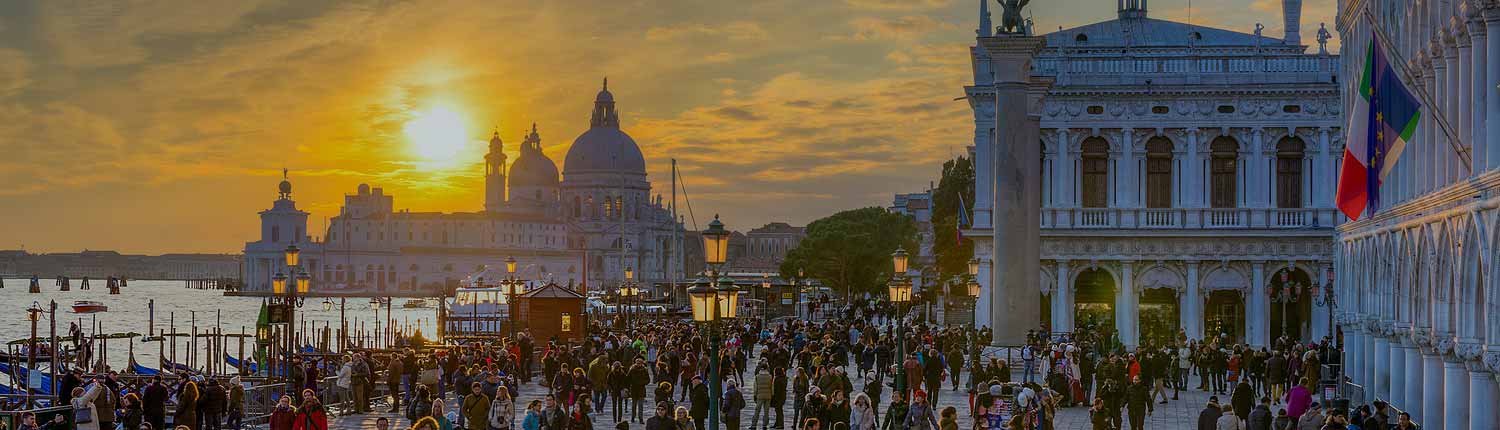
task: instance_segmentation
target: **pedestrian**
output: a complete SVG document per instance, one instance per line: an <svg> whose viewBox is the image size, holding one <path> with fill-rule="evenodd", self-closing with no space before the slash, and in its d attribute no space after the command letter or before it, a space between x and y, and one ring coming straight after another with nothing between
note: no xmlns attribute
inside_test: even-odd
<svg viewBox="0 0 1500 430"><path fill-rule="evenodd" d="M514 402L510 396L508 389L501 388L496 390L494 398L490 401L490 407L488 415L488 421L490 430L511 430L514 413Z"/></svg>
<svg viewBox="0 0 1500 430"><path fill-rule="evenodd" d="M135 393L128 393L122 396L119 405L120 409L119 414L119 421L123 429L128 430L135 430L139 429L143 420L143 410L139 396Z"/></svg>
<svg viewBox="0 0 1500 430"><path fill-rule="evenodd" d="M245 388L239 376L235 376L230 379L228 390L226 410L227 418L226 426L231 429L236 430L240 430L243 425L243 420L245 409Z"/></svg>
<svg viewBox="0 0 1500 430"><path fill-rule="evenodd" d="M1102 399L1096 398L1089 410L1090 421L1092 430L1112 430L1110 423L1110 417Z"/></svg>
<svg viewBox="0 0 1500 430"><path fill-rule="evenodd" d="M1287 402L1289 415L1300 421L1302 415L1308 411L1309 405L1315 405L1316 403L1312 401L1312 393L1306 385L1308 381L1304 378L1301 383L1291 388L1287 396Z"/></svg>
<svg viewBox="0 0 1500 430"><path fill-rule="evenodd" d="M1125 400L1130 418L1130 425L1132 430L1143 430L1145 417L1154 414L1154 407L1149 389L1142 381L1140 376L1136 376L1126 392Z"/></svg>
<svg viewBox="0 0 1500 430"><path fill-rule="evenodd" d="M1405 412L1401 412L1398 416L1398 420L1393 429L1398 430L1418 430L1419 428L1416 424L1412 422L1409 414Z"/></svg>
<svg viewBox="0 0 1500 430"><path fill-rule="evenodd" d="M1217 421L1215 429L1218 430L1245 430L1243 422L1238 415L1236 415L1235 409L1232 405L1231 407L1225 408L1222 414Z"/></svg>
<svg viewBox="0 0 1500 430"><path fill-rule="evenodd" d="M1218 420L1222 414L1223 410L1219 404L1217 396L1211 396L1204 409L1200 412L1198 420L1197 430L1216 430Z"/></svg>
<svg viewBox="0 0 1500 430"><path fill-rule="evenodd" d="M863 393L860 393L855 396L849 420L850 420L849 426L850 430L876 430L877 426L877 417L871 399Z"/></svg>
<svg viewBox="0 0 1500 430"><path fill-rule="evenodd" d="M927 402L926 393L918 388L913 395L913 402L908 409L904 421L904 429L909 430L935 430L938 425L936 417L931 407Z"/></svg>
<svg viewBox="0 0 1500 430"><path fill-rule="evenodd" d="M1325 422L1320 406L1319 402L1312 402L1309 407L1297 420L1297 430L1320 430Z"/></svg>
<svg viewBox="0 0 1500 430"><path fill-rule="evenodd" d="M750 424L750 430L756 430L758 422L761 429L768 429L771 416L771 407L774 384L774 378L764 366L757 366L753 380L753 399L756 403Z"/></svg>
<svg viewBox="0 0 1500 430"><path fill-rule="evenodd" d="M1247 427L1248 430L1271 430L1271 426L1273 418L1270 408L1271 399L1268 397L1261 397L1260 404L1255 407L1248 416Z"/></svg>
<svg viewBox="0 0 1500 430"><path fill-rule="evenodd" d="M1248 382L1242 379L1235 385L1231 395L1231 405L1242 422L1246 422L1254 406L1254 390Z"/></svg>
<svg viewBox="0 0 1500 430"><path fill-rule="evenodd" d="M462 402L459 413L463 420L464 427L473 430L483 429L488 427L491 404L489 397L485 395L481 383L475 382L468 385L468 394L462 397Z"/></svg>
<svg viewBox="0 0 1500 430"><path fill-rule="evenodd" d="M542 402L539 400L533 400L527 404L525 416L523 418L522 430L540 430L542 414Z"/></svg>
<svg viewBox="0 0 1500 430"><path fill-rule="evenodd" d="M878 426L881 430L904 430L909 407L900 391L892 392L892 399L890 404L887 409L884 422Z"/></svg>
<svg viewBox="0 0 1500 430"><path fill-rule="evenodd" d="M303 390L303 402L297 409L296 417L293 421L293 430L328 430L328 425L327 414L313 389L309 388Z"/></svg>
<svg viewBox="0 0 1500 430"><path fill-rule="evenodd" d="M297 414L296 408L292 405L292 399L290 395L283 394L274 408L269 419L269 426L270 430L293 430L295 421Z"/></svg>
<svg viewBox="0 0 1500 430"><path fill-rule="evenodd" d="M955 407L949 406L942 409L938 426L938 430L958 430L958 425L956 421L956 417L957 413Z"/></svg>
<svg viewBox="0 0 1500 430"><path fill-rule="evenodd" d="M173 422L179 426L187 426L191 430L197 430L198 420L198 403L201 392L196 382L189 380L184 384L182 389L178 394L178 403Z"/></svg>
<svg viewBox="0 0 1500 430"><path fill-rule="evenodd" d="M658 401L655 409L655 413L645 422L645 430L674 430L676 423L673 417L669 416L669 409L666 401Z"/></svg>
<svg viewBox="0 0 1500 430"><path fill-rule="evenodd" d="M1278 408L1277 416L1273 422L1272 425L1273 430L1295 430L1296 426L1296 421L1290 416L1285 408ZM1382 430L1386 428L1382 426L1383 427L1372 427L1371 430Z"/></svg>
<svg viewBox="0 0 1500 430"><path fill-rule="evenodd" d="M721 403L721 413L723 422L726 426L727 430L739 430L742 410L745 406L745 402L744 397L738 389L738 384L733 380L726 380L726 386Z"/></svg>
<svg viewBox="0 0 1500 430"><path fill-rule="evenodd" d="M69 397L74 419L74 423L76 430L97 430L101 429L101 423L95 402L99 397L101 392L106 391L100 378L95 378L93 383L86 386L74 386Z"/></svg>
<svg viewBox="0 0 1500 430"><path fill-rule="evenodd" d="M697 430L696 423L689 413L688 408L684 406L678 406L675 412L675 426L674 430Z"/></svg>

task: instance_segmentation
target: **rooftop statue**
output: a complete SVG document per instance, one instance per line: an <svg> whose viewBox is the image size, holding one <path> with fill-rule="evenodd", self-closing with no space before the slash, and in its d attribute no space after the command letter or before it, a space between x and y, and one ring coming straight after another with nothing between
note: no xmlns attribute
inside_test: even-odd
<svg viewBox="0 0 1500 430"><path fill-rule="evenodd" d="M1022 20L1021 10L1028 4L1030 0L997 0L1003 9L1002 22L998 32L1001 34L1027 34L1027 24Z"/></svg>

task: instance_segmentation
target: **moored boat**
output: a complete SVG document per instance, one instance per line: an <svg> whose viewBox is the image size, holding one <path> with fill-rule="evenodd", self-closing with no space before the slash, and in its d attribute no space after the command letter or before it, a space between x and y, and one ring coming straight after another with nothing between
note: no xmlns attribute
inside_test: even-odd
<svg viewBox="0 0 1500 430"><path fill-rule="evenodd" d="M73 313L88 313L105 312L109 309L104 303L96 301L80 300L74 302L72 306Z"/></svg>
<svg viewBox="0 0 1500 430"><path fill-rule="evenodd" d="M404 308L422 308L427 307L427 303L425 299L419 298L414 298L406 301L403 305Z"/></svg>

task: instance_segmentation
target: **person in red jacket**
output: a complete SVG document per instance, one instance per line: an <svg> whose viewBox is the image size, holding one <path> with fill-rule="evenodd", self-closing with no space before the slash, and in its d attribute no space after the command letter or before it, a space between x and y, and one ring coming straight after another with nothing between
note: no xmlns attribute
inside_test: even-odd
<svg viewBox="0 0 1500 430"><path fill-rule="evenodd" d="M304 400L301 406L297 410L295 418L293 421L293 430L328 430L328 425L327 414L312 389L305 389L302 394Z"/></svg>
<svg viewBox="0 0 1500 430"><path fill-rule="evenodd" d="M283 395L279 400L272 413L269 420L270 430L294 430L293 422L296 418L297 412L296 408L292 406L290 395Z"/></svg>

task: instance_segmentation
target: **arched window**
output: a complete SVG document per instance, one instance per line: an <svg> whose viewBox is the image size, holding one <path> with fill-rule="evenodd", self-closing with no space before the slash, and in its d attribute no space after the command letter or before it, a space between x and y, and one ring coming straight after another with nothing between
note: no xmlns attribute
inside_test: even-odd
<svg viewBox="0 0 1500 430"><path fill-rule="evenodd" d="M1293 135L1280 140L1277 144L1276 166L1277 180L1276 178L1277 208L1302 208L1302 175L1305 143Z"/></svg>
<svg viewBox="0 0 1500 430"><path fill-rule="evenodd" d="M1081 178L1081 203L1083 207L1100 208L1108 206L1109 144L1101 137L1090 137L1083 142L1081 148L1081 161L1082 165L1080 170Z"/></svg>
<svg viewBox="0 0 1500 430"><path fill-rule="evenodd" d="M1237 162L1239 145L1233 138L1226 136L1220 136L1212 141L1211 146L1210 168L1211 174L1211 206L1215 208L1232 208L1237 206Z"/></svg>
<svg viewBox="0 0 1500 430"><path fill-rule="evenodd" d="M1173 145L1171 141L1164 137L1157 136L1150 139L1147 143L1146 165L1147 175L1146 203L1148 208L1172 208L1172 189Z"/></svg>

